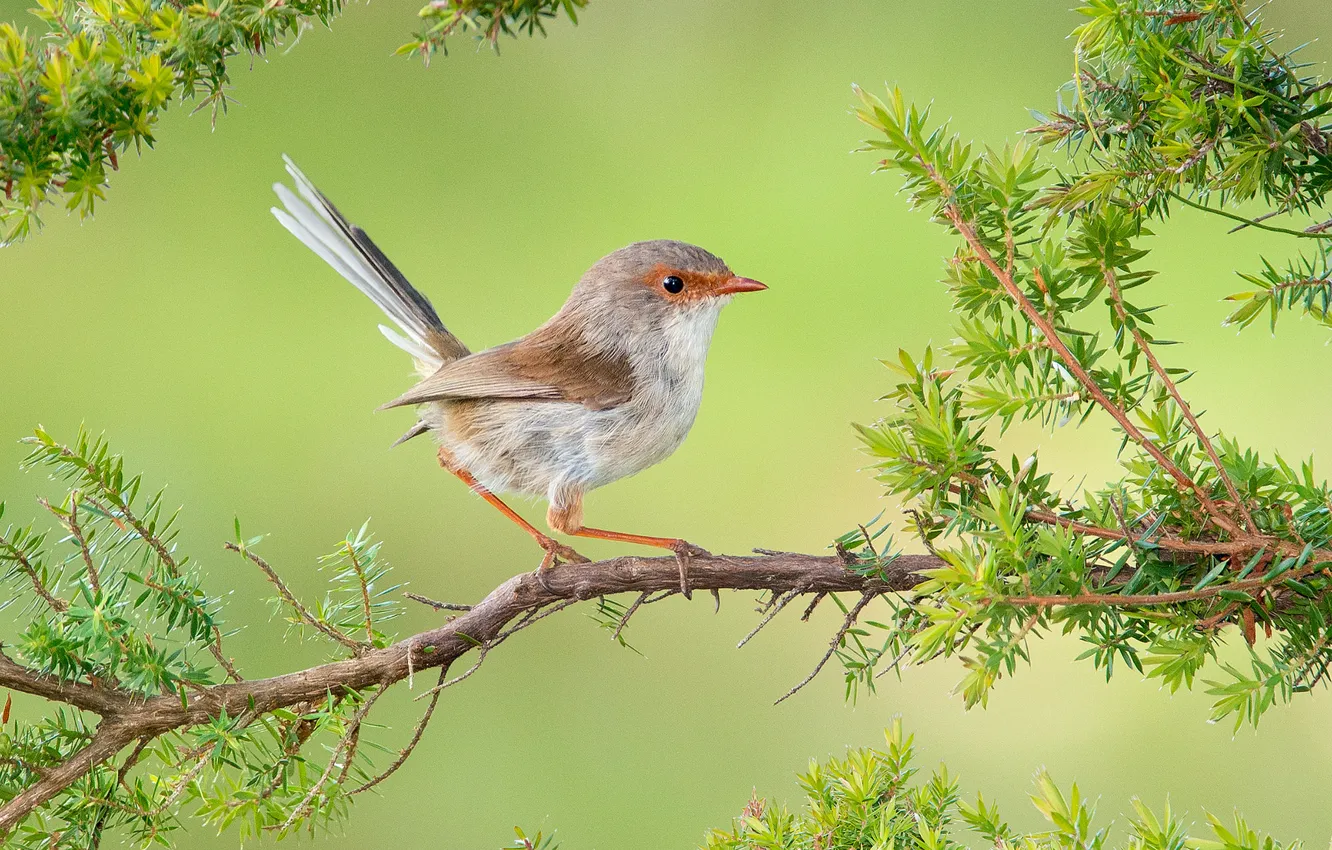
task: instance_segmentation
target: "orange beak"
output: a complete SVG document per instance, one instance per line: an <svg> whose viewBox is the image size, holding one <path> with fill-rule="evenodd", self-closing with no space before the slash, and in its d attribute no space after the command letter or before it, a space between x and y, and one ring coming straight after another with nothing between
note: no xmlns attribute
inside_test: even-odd
<svg viewBox="0 0 1332 850"><path fill-rule="evenodd" d="M726 295L739 293L760 291L768 289L766 285L758 281L744 277L732 276L717 287L713 292L718 295Z"/></svg>

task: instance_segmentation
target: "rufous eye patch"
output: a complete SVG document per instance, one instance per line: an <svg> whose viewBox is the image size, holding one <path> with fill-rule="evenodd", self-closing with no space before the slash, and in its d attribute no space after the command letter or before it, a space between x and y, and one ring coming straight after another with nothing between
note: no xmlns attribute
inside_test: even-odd
<svg viewBox="0 0 1332 850"><path fill-rule="evenodd" d="M733 275L728 272L701 272L658 266L647 277L644 282L672 300L688 301L764 290L768 288L765 284L752 279Z"/></svg>

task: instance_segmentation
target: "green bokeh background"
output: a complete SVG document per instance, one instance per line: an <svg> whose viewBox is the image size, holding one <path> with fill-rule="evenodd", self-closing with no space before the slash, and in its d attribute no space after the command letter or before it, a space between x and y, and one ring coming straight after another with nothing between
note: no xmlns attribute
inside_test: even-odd
<svg viewBox="0 0 1332 850"><path fill-rule="evenodd" d="M473 348L509 340L551 315L586 265L630 240L669 237L702 243L772 291L739 299L724 316L713 347L705 404L689 441L666 463L592 495L587 512L597 525L685 537L718 552L760 547L812 551L884 508L847 423L872 419L889 378L875 358L950 340L949 304L937 279L951 240L895 196L895 177L873 177L849 111L851 82L896 81L967 135L998 145L1032 122L1025 108L1048 108L1071 69L1072 12L1053 2L740 2L641 0L592 3L579 26L554 24L549 38L503 43L500 57L462 42L428 69L388 56L413 26L417 0L375 0L259 63L233 63L236 104L217 124L175 108L160 125L158 150L124 158L95 220L81 223L53 209L40 236L0 254L0 437L17 439L39 422L65 437L86 421L185 505L183 546L205 562L214 590L231 590L230 619L251 624L230 646L251 677L318 662L319 648L285 641L268 617L261 579L219 547L237 514L297 589L317 590L313 559L369 515L400 578L425 595L470 601L534 560L529 541L435 466L425 440L388 452L410 414L371 412L408 385L408 363L375 332L375 308L278 226L267 212L285 151L387 252ZM1124 812L1130 793L1198 815L1240 808L1277 835L1325 846L1332 831L1332 699L1323 694L1271 712L1259 733L1206 724L1206 696L1168 693L1130 674L1106 684L1066 639L1039 642L1030 668L998 688L988 709L966 712L949 692L959 672L945 663L912 671L851 707L833 670L778 708L771 703L821 655L835 622L829 605L807 625L785 616L741 652L733 647L754 621L751 593L686 604L676 600L641 612L630 633L645 658L621 649L576 609L519 636L444 699L417 755L324 847L498 848L514 825L558 830L567 848L688 847L739 811L750 792L796 801L795 770L848 745L875 745L895 712L916 732L924 765L946 760L969 794L982 788L1020 825L1037 825L1024 796L1039 766L1101 798L1103 817ZM1327 332L1291 321L1276 340L1257 327L1241 336L1220 326L1236 268L1254 267L1258 251L1289 247L1194 217L1162 229L1154 258L1172 362L1200 369L1188 387L1213 426L1291 458L1328 449ZM1075 485L1113 475L1113 439L1096 416L1079 431L1019 434L1006 441ZM0 444L0 494L22 518L49 483L15 468L23 449ZM1266 19L1311 40L1332 28L1325 0L1279 0ZM396 748L420 707L403 688L385 700L383 742ZM193 827L181 847L235 847L237 838ZM437 618L415 609L400 628L423 629ZM20 19L22 0L0 0L5 19ZM1332 51L1316 42L1305 55L1322 62Z"/></svg>

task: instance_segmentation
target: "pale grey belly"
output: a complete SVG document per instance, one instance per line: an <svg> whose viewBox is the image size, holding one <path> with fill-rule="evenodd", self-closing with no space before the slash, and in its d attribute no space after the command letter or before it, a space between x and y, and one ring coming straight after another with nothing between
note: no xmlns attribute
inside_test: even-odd
<svg viewBox="0 0 1332 850"><path fill-rule="evenodd" d="M557 490L584 492L636 473L668 457L685 438L697 412L697 405L671 405L672 410L643 398L609 410L594 411L577 404L561 402L492 401L445 402L432 405L429 417L440 444L450 451L460 463L491 491L549 497Z"/></svg>

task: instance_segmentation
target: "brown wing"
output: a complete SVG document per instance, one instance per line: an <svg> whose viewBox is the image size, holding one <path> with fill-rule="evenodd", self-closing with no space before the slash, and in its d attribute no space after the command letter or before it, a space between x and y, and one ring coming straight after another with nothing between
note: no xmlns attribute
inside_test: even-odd
<svg viewBox="0 0 1332 850"><path fill-rule="evenodd" d="M576 402L594 410L611 409L631 398L633 387L632 371L627 357L591 351L576 332L564 332L559 324L552 322L525 338L448 363L400 397L383 406L387 408L448 399L519 399Z"/></svg>

